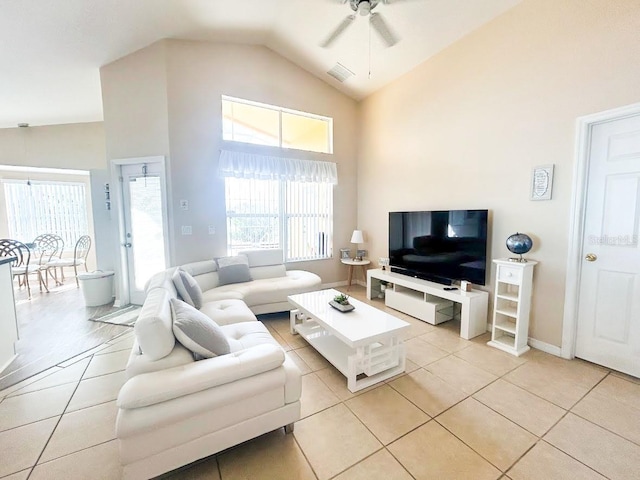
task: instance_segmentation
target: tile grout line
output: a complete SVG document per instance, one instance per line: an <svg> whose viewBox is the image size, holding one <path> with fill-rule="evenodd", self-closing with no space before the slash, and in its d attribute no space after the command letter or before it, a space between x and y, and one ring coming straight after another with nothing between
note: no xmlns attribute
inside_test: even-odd
<svg viewBox="0 0 640 480"><path fill-rule="evenodd" d="M474 392L469 394L450 384L443 379L423 367L419 367L424 369L431 374L435 376L442 381L453 388L467 395L466 397L455 403L451 405L433 417L432 418L429 413L425 412L424 413L431 417L430 420L429 421L433 420L434 421L448 432L475 453L481 458L497 469L503 476L508 470L512 467L510 467L503 471L496 465L486 458L454 433L455 432L450 431L447 427L436 419L448 411L452 409L456 406L469 399L472 399L484 405L483 403L473 397L476 393L486 388L499 380L503 376L496 376L496 378L484 386ZM516 460L516 462L534 446L538 443L537 442L541 437L539 437L513 421L498 412L495 412L508 421L512 423L526 432L531 434L537 438L536 442L532 446L526 450L524 454ZM397 392L418 408L423 411L419 406L412 402L409 398L405 397L402 393L394 388ZM394 442L407 435L412 432L407 432L406 434L393 441ZM523 364L515 368L518 368L525 364ZM411 430L413 431L421 427L416 427L418 428ZM422 425L426 425L427 421ZM449 354L454 356L454 353ZM505 376L508 372L504 374ZM394 386L390 385L392 388ZM493 409L490 410L494 411Z"/></svg>
<svg viewBox="0 0 640 480"><path fill-rule="evenodd" d="M505 474L511 470L525 455L541 442L543 442L568 456L568 457L581 464L600 475L604 476L604 475L560 448L547 441L545 437L570 413L572 413L570 409L574 407L583 399L605 379L609 376L611 372L609 372L604 377L595 384L581 397L576 401L571 408L566 410L563 414L543 435L539 437L535 444L522 455L504 472Z"/></svg>
<svg viewBox="0 0 640 480"><path fill-rule="evenodd" d="M552 402L547 399L540 396L519 385L515 384L504 378L505 376L530 362L530 359L525 359L525 362L510 369L501 375L496 375L495 379L490 382L474 392L468 395L463 399L457 402L441 412L436 416L432 417L426 412L408 398L406 397L400 392L394 388L391 381L385 382L383 384L389 385L392 389L398 393L412 404L416 406L419 410L424 412L428 416L430 417L430 420L415 428L399 437L389 444L391 444L397 441L410 433L418 428L419 428L427 423L431 420L435 420L437 424L441 426L450 433L462 443L476 453L479 457L483 459L493 466L504 475L509 471L528 453L541 441L549 443L542 439L546 434L552 430L572 409L598 385L606 378L611 374L611 371L607 371L607 373L582 396L568 409L565 408ZM456 436L453 432L449 431L446 427L437 420L438 417L465 400L470 398L474 400L485 406L519 428L535 437L535 442L528 448L507 468L503 471L466 443L460 438ZM546 402L563 410L563 413L559 420L553 424L550 428L546 430L544 434L540 436L528 430L520 425L499 412L496 411L488 405L486 405L482 402L474 397L475 394L491 385L499 380L499 379L503 379L513 386ZM346 403L346 402L351 399L341 400L341 401L356 417L375 438L379 440L354 412L350 409ZM453 356L468 363L473 366L476 366L455 354L463 349L452 352L448 352L447 358L449 356ZM434 375L446 383L451 386L450 384L440 377L426 368L426 366L422 366L418 364L419 365L419 369L423 369L428 372ZM332 407L328 407L307 417L304 418L308 418L316 414L331 408ZM493 375L495 375L493 372L489 372L481 367L476 367ZM398 376L398 378L408 375L413 372L409 372ZM607 429L596 424L593 424L607 431ZM615 434L625 440L627 440L623 436ZM426 340L421 339L431 345L434 345ZM318 378L328 387L324 381L319 377ZM411 338L420 338L420 335L416 336ZM467 345L465 349L470 347L472 345ZM582 464L584 464L578 460L576 458L575 460ZM594 471L592 468L587 465L585 465L589 468ZM584 419L592 424L588 419ZM451 387L461 390L454 386ZM388 450L386 445L383 447ZM575 457L569 455L572 459ZM440 348L437 344L435 347ZM333 392L330 387L329 390ZM583 418L578 415L580 418ZM351 468L353 465L352 466L347 468ZM574 382L570 382L573 384ZM575 413L571 412L575 415ZM405 466L400 463L404 467Z"/></svg>
<svg viewBox="0 0 640 480"><path fill-rule="evenodd" d="M89 367L93 358L93 355L91 355L91 359L88 363L81 375L76 387L73 392L70 396L68 401L49 436L35 462L31 470L28 475L26 480L29 480L33 472L38 465L38 463L56 431L66 411L74 396L77 391L82 380L82 377L86 371Z"/></svg>
<svg viewBox="0 0 640 480"><path fill-rule="evenodd" d="M297 447L300 451L307 464L311 470L313 474L316 479L317 480L319 479L318 473L317 473L310 460L307 456L304 450L300 444L296 436L295 435L295 428L294 426L294 431L290 434L293 435L294 441ZM222 477L222 475L220 480L224 480ZM305 417L308 418L310 417Z"/></svg>
<svg viewBox="0 0 640 480"><path fill-rule="evenodd" d="M634 445L640 446L636 442L632 441L613 431L594 422L587 418L585 418L571 410L590 393L608 377L612 376L612 372L610 371L599 381L572 406L570 410L567 410L566 414L547 431L544 436L545 436L563 419L570 413L596 427L600 428L624 441L628 442ZM574 457L557 446L545 440L545 442L582 464L595 471L593 468ZM597 471L600 475L605 476L605 475ZM544 437L540 438L544 440Z"/></svg>

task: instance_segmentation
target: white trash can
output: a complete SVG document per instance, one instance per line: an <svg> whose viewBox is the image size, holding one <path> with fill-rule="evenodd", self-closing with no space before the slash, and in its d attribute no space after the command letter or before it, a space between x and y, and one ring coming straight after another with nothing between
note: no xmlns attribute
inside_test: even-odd
<svg viewBox="0 0 640 480"><path fill-rule="evenodd" d="M89 307L101 306L112 302L113 298L113 285L114 271L97 271L86 273L79 273L78 276L79 283L84 296L86 306Z"/></svg>

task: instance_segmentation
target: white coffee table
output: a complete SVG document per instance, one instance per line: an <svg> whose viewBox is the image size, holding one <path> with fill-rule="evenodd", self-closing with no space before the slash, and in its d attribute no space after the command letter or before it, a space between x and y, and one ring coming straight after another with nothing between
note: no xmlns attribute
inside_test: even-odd
<svg viewBox="0 0 640 480"><path fill-rule="evenodd" d="M288 300L295 307L290 314L291 333L300 335L347 378L347 387L352 393L405 371L406 353L401 335L409 329L410 324L360 301L350 298L350 303L356 308L352 311L343 313L331 307L328 302L341 293L333 289L329 289L288 296Z"/></svg>

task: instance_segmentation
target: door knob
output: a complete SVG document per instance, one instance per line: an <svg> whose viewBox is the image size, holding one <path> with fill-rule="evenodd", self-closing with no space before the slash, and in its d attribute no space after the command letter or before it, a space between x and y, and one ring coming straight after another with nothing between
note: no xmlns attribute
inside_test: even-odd
<svg viewBox="0 0 640 480"><path fill-rule="evenodd" d="M590 262L593 262L597 260L597 255L592 253L588 253L585 257L586 260Z"/></svg>
<svg viewBox="0 0 640 480"><path fill-rule="evenodd" d="M129 242L121 244L125 247L129 248L133 245Z"/></svg>

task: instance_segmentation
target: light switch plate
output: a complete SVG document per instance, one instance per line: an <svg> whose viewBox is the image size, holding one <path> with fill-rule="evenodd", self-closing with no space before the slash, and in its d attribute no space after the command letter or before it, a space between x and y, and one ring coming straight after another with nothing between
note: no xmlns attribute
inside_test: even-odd
<svg viewBox="0 0 640 480"><path fill-rule="evenodd" d="M215 227L213 225L209 225L208 227L208 231L209 235L215 235L216 231Z"/></svg>
<svg viewBox="0 0 640 480"><path fill-rule="evenodd" d="M183 226L181 227L182 233L182 235L192 235L192 226Z"/></svg>
<svg viewBox="0 0 640 480"><path fill-rule="evenodd" d="M180 200L180 206L182 210L187 210L189 209L188 200L182 199L184 200Z"/></svg>

